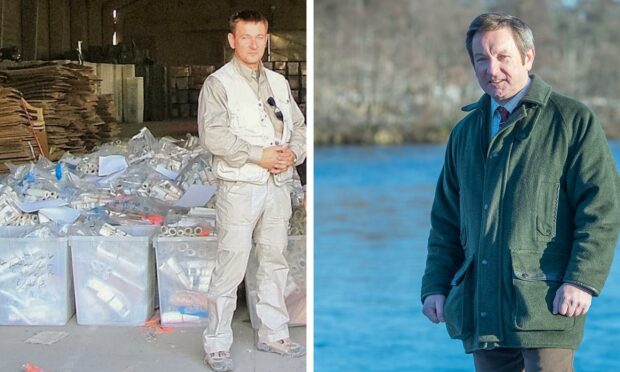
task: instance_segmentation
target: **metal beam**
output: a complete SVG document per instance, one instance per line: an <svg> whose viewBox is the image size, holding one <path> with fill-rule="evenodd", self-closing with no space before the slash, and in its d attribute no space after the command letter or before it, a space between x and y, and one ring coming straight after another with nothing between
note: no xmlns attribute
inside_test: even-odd
<svg viewBox="0 0 620 372"><path fill-rule="evenodd" d="M1 1L0 6L0 48L4 47L3 46L4 30L5 7L5 0L0 0Z"/></svg>
<svg viewBox="0 0 620 372"><path fill-rule="evenodd" d="M102 3L102 8L105 8L121 10L130 6L137 2L144 1L142 0L103 0Z"/></svg>

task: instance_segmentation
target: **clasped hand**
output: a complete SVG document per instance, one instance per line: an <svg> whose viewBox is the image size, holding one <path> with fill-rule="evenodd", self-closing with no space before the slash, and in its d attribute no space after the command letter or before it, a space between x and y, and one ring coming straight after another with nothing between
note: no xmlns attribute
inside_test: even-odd
<svg viewBox="0 0 620 372"><path fill-rule="evenodd" d="M264 168L269 170L270 173L274 174L278 174L283 172L287 170L290 166L294 165L295 161L295 154L289 147L285 146L274 146L270 147L263 148L262 158L259 165Z"/></svg>

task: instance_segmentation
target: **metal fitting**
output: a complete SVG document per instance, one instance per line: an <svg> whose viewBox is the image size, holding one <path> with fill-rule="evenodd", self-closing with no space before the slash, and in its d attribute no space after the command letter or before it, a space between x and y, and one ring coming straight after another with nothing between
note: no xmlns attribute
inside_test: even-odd
<svg viewBox="0 0 620 372"><path fill-rule="evenodd" d="M99 234L103 236L110 236L108 237L117 236L128 236L128 234L105 222L99 231Z"/></svg>

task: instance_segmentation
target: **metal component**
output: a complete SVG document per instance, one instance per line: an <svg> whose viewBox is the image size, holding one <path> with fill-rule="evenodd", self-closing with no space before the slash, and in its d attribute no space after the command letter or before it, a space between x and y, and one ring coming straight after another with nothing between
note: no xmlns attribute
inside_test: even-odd
<svg viewBox="0 0 620 372"><path fill-rule="evenodd" d="M169 257L160 268L164 272L170 276L177 279L186 289L191 289L191 283L184 271L179 265L175 258L176 257Z"/></svg>
<svg viewBox="0 0 620 372"><path fill-rule="evenodd" d="M16 221L21 217L22 213L18 208L8 204L3 205L0 201L0 223L8 225Z"/></svg>
<svg viewBox="0 0 620 372"><path fill-rule="evenodd" d="M115 262L121 266L124 271L131 273L139 273L143 271L140 265L129 260L125 257L118 253L113 252L106 248L102 245L99 245L96 250L96 254L101 258L106 260L110 262Z"/></svg>
<svg viewBox="0 0 620 372"><path fill-rule="evenodd" d="M92 290L96 293L96 296L118 315L122 318L126 318L130 314L130 310L127 305L128 302L123 295L104 282L94 277L88 280L86 287Z"/></svg>
<svg viewBox="0 0 620 372"><path fill-rule="evenodd" d="M28 188L24 193L27 195L42 199L44 200L50 198L51 195L49 191L41 189L32 188Z"/></svg>
<svg viewBox="0 0 620 372"><path fill-rule="evenodd" d="M99 231L99 234L103 236L128 236L128 234L105 222Z"/></svg>

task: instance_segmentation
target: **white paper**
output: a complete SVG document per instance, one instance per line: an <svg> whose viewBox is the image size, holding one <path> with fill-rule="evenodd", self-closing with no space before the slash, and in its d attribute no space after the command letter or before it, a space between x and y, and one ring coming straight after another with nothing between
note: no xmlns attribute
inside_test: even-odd
<svg viewBox="0 0 620 372"><path fill-rule="evenodd" d="M107 156L99 156L99 169L98 176L106 176L118 172L127 168L128 164L124 156L120 155L111 155Z"/></svg>
<svg viewBox="0 0 620 372"><path fill-rule="evenodd" d="M176 202L175 206L188 208L204 206L214 194L216 190L217 186L215 185L191 185L182 197Z"/></svg>
<svg viewBox="0 0 620 372"><path fill-rule="evenodd" d="M63 206L68 204L68 202L60 198L58 199L49 199L40 201L30 202L24 202L22 203L18 202L17 205L23 212L29 213L37 211L44 208L50 208Z"/></svg>
<svg viewBox="0 0 620 372"><path fill-rule="evenodd" d="M175 172L167 168L166 168L160 164L159 163L155 169L158 172L171 180L175 180L178 176L178 173Z"/></svg>
<svg viewBox="0 0 620 372"><path fill-rule="evenodd" d="M38 212L50 220L66 224L70 224L74 222L80 216L80 212L74 209L67 207L57 207L53 208L48 208L40 209Z"/></svg>

